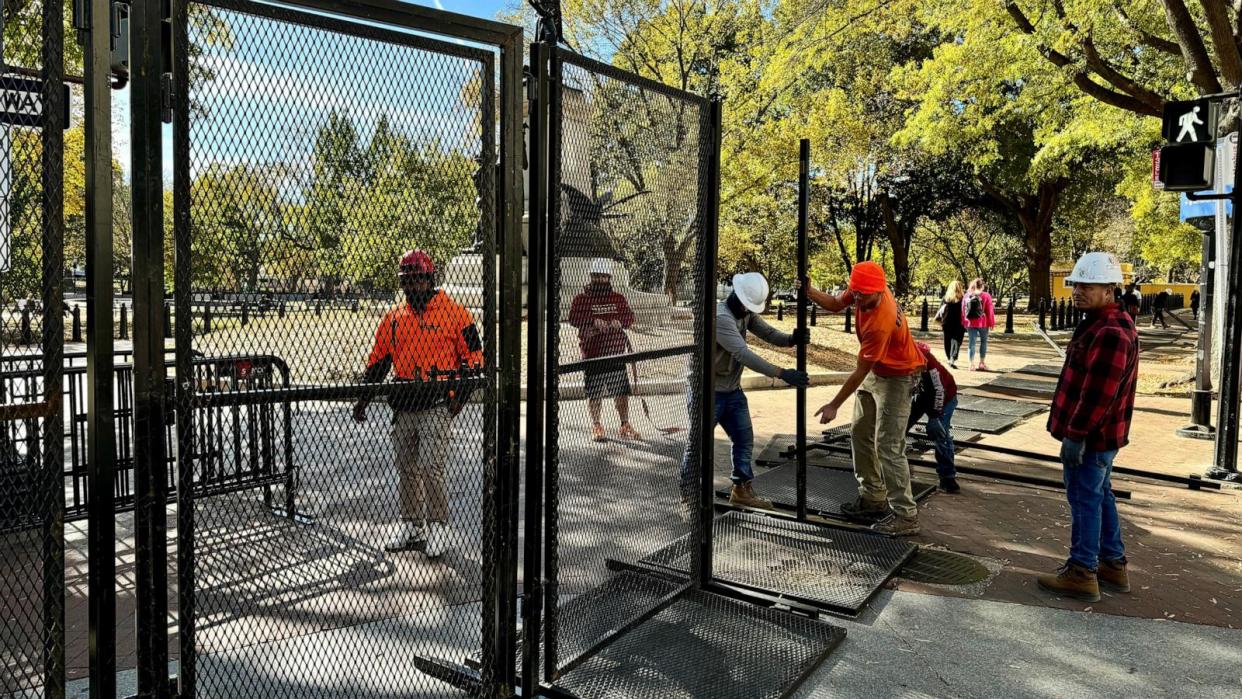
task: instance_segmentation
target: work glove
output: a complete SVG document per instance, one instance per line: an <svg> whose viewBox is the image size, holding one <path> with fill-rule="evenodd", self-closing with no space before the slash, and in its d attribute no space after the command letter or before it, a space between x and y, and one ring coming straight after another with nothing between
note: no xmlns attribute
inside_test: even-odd
<svg viewBox="0 0 1242 699"><path fill-rule="evenodd" d="M1060 457L1064 465L1071 468L1076 468L1082 464L1085 448L1085 443L1081 441L1075 441L1068 437L1064 437L1061 441Z"/></svg>
<svg viewBox="0 0 1242 699"><path fill-rule="evenodd" d="M799 371L795 369L782 369L778 377L790 386L801 387L805 387L809 385L809 377L807 373L803 371Z"/></svg>
<svg viewBox="0 0 1242 699"><path fill-rule="evenodd" d="M792 346L801 346L810 344L810 333L809 328L796 328L791 332L792 342Z"/></svg>

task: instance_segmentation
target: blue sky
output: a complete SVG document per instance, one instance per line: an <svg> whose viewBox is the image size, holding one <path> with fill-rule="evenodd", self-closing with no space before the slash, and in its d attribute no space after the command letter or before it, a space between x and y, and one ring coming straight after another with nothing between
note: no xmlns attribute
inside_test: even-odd
<svg viewBox="0 0 1242 699"><path fill-rule="evenodd" d="M318 79L306 80L302 67L311 53L267 45L259 36L240 37L235 50L208 57L220 72L230 75L196 97L209 105L210 117L192 127L196 166L206 161L238 162L302 161L313 138L306 130L323 118L330 109L350 111L364 136L380 113L387 113L399 129L427 140L460 141L470 115L445 112L450 90L462 85L466 75L461 67L438 62L420 75L403 76L386 70L382 79L367 80L367 75L331 80L324 68L350 64L379 64L381 53L393 49L359 50L360 39L343 47L324 33L309 33L304 48L313 44L329 57L311 73ZM113 92L113 149L125 172L129 173L129 91ZM416 4L491 19L508 6L508 0L420 0ZM164 180L170 185L172 176L171 127L165 127ZM257 121L264 123L266 135L245 127ZM304 36L282 31L282 37L296 41ZM309 105L299 106L298 95L309 95ZM434 72L441 80L426 81L427 72ZM349 52L349 59L334 55L339 51Z"/></svg>

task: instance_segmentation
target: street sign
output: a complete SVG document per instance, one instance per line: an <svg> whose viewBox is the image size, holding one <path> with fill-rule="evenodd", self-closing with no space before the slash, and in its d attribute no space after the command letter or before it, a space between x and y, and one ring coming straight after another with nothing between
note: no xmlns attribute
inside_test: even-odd
<svg viewBox="0 0 1242 699"><path fill-rule="evenodd" d="M1162 190L1165 188L1164 183L1160 179L1160 150L1155 148L1152 152L1152 174L1151 176L1153 189Z"/></svg>
<svg viewBox="0 0 1242 699"><path fill-rule="evenodd" d="M42 80L13 75L0 75L0 123L17 126L42 127L44 122L43 85ZM69 90L67 85L62 85L63 89L62 103L64 112L63 128L68 128L69 116Z"/></svg>
<svg viewBox="0 0 1242 699"><path fill-rule="evenodd" d="M1218 103L1205 99L1185 101L1172 101L1165 104L1163 112L1162 133L1164 140L1169 143L1210 143L1215 142L1219 107Z"/></svg>

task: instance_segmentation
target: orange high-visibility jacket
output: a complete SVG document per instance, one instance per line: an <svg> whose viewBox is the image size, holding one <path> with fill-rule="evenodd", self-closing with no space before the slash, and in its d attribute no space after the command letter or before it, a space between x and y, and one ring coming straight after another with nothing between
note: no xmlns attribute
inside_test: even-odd
<svg viewBox="0 0 1242 699"><path fill-rule="evenodd" d="M421 314L404 301L387 313L381 321L376 331L374 345L368 360L367 377L380 373L374 380L382 377L390 363L397 380L430 380L432 369L444 372L458 370L464 364L470 367L481 367L483 363L482 343L471 313L439 289Z"/></svg>

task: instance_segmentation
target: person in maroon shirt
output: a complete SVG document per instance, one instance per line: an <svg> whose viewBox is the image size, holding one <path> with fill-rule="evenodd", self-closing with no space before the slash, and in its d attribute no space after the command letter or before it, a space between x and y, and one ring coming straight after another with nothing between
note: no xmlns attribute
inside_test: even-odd
<svg viewBox="0 0 1242 699"><path fill-rule="evenodd" d="M625 297L612 288L613 260L598 258L591 262L589 283L572 301L568 320L579 332L579 342L583 359L587 360L624 354L630 346L625 331L634 324L635 316ZM584 390L592 423L592 438L597 442L605 440L605 431L601 423L602 400L612 397L621 423L619 435L623 440L641 440L641 436L629 422L629 396L633 392L623 363L601 366L588 363L584 371Z"/></svg>
<svg viewBox="0 0 1242 699"><path fill-rule="evenodd" d="M933 442L940 489L947 493L955 494L960 492L960 485L956 482L955 449L951 432L952 417L957 407L957 386L951 372L933 357L930 346L922 342L914 343L928 364L921 377L919 387L912 398L908 429L913 427L923 416L927 416L926 437Z"/></svg>
<svg viewBox="0 0 1242 699"><path fill-rule="evenodd" d="M1047 430L1059 442L1066 493L1071 512L1071 542L1069 559L1055 574L1038 577L1038 586L1055 594L1098 602L1100 583L1121 592L1129 592L1125 553L1110 477L1114 457L1127 443L1137 383L1139 343L1133 318L1114 301L1113 288L1123 281L1119 262L1111 253L1092 252L1081 257L1069 278L1075 307L1087 315L1074 331L1052 401Z"/></svg>

